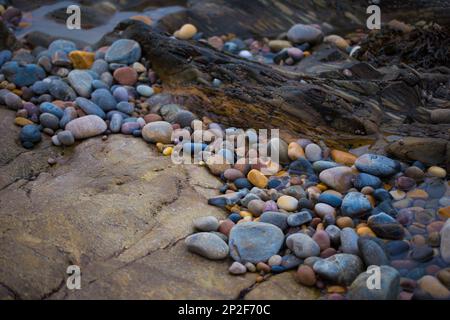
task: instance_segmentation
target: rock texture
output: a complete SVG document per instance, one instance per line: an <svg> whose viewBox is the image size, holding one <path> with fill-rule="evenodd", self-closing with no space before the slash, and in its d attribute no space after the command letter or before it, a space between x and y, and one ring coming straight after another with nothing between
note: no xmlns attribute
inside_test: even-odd
<svg viewBox="0 0 450 320"><path fill-rule="evenodd" d="M47 137L32 152L21 148L17 140L19 128L13 127L14 112L0 108L1 157L0 162L0 299L219 299L235 299L255 284L256 273L237 277L227 274L231 261L210 261L187 251L183 240L192 232L192 220L207 214L224 219L224 211L207 205L207 198L215 195L221 184L203 167L173 165L169 158L159 155L157 151L140 139L119 135L110 136L107 141L97 138L89 139L64 150L53 148ZM82 275L81 290L70 291L66 288L67 266L80 265ZM296 290L286 290L280 293L280 298L291 298L297 295ZM57 164L50 168L47 162L49 155L57 159ZM271 278L265 285L271 287Z"/></svg>

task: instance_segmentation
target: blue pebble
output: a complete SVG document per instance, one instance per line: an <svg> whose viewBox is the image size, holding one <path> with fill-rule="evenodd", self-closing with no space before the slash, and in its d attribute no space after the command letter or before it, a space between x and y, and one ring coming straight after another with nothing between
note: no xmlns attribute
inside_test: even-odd
<svg viewBox="0 0 450 320"><path fill-rule="evenodd" d="M401 240L392 240L394 241L389 241L386 245L386 249L390 256L398 256L403 254L409 251L410 248L409 243Z"/></svg>
<svg viewBox="0 0 450 320"><path fill-rule="evenodd" d="M41 113L48 113L52 114L56 116L60 119L64 116L64 111L57 106L49 102L44 102L42 103L41 103L39 108L40 108Z"/></svg>
<svg viewBox="0 0 450 320"><path fill-rule="evenodd" d="M135 129L137 130L133 130L132 135L135 137L141 137L142 135L142 133L140 129Z"/></svg>
<svg viewBox="0 0 450 320"><path fill-rule="evenodd" d="M356 188L360 190L365 187L369 186L375 189L380 188L382 185L382 181L377 177L373 175L365 173L359 173L355 178L353 182L353 184Z"/></svg>
<svg viewBox="0 0 450 320"><path fill-rule="evenodd" d="M4 65L3 64L11 60L12 56L12 52L9 50L3 50L1 51L0 52L0 67Z"/></svg>
<svg viewBox="0 0 450 320"><path fill-rule="evenodd" d="M48 54L52 55L57 51L62 51L68 54L73 51L77 50L76 45L74 42L66 40L55 40L49 45L48 50Z"/></svg>
<svg viewBox="0 0 450 320"><path fill-rule="evenodd" d="M372 175L384 177L393 175L399 171L401 167L399 162L391 159L387 157L381 155L371 154L364 154L355 160L355 165L358 170Z"/></svg>
<svg viewBox="0 0 450 320"><path fill-rule="evenodd" d="M274 189L278 187L281 183L281 181L277 179L272 179L270 180L269 180L267 188L270 189Z"/></svg>
<svg viewBox="0 0 450 320"><path fill-rule="evenodd" d="M329 193L323 193L319 195L318 202L323 203L325 203L331 206L336 208L340 206L342 203L342 199L339 197L333 194Z"/></svg>
<svg viewBox="0 0 450 320"><path fill-rule="evenodd" d="M123 119L125 119L129 117L129 115L124 113L117 110L112 110L108 112L107 111L106 118L109 120L111 120L112 116L117 113L121 115Z"/></svg>
<svg viewBox="0 0 450 320"><path fill-rule="evenodd" d="M93 88L96 89L109 89L108 85L102 81L100 80L93 80L92 83Z"/></svg>
<svg viewBox="0 0 450 320"><path fill-rule="evenodd" d="M102 110L106 112L109 111L116 109L117 102L116 100L110 92L109 90L105 89L97 89L92 93L91 98L92 102L99 106Z"/></svg>
<svg viewBox="0 0 450 320"><path fill-rule="evenodd" d="M47 93L49 89L49 83L44 81L36 81L31 87L32 90L35 94L40 95Z"/></svg>
<svg viewBox="0 0 450 320"><path fill-rule="evenodd" d="M116 107L118 111L120 111L127 114L131 114L134 110L134 106L133 105L126 101L122 101L118 103Z"/></svg>
<svg viewBox="0 0 450 320"><path fill-rule="evenodd" d="M44 70L39 66L35 64L29 64L25 66L21 66L15 61L11 61L5 63L0 70L5 76L8 81L13 82L16 86L21 87L26 86L30 86L36 82L45 78L46 74Z"/></svg>
<svg viewBox="0 0 450 320"><path fill-rule="evenodd" d="M137 122L138 118L134 117L129 117L128 115L124 118L123 123L136 122Z"/></svg>
<svg viewBox="0 0 450 320"><path fill-rule="evenodd" d="M312 166L315 171L319 173L327 169L342 166L342 165L332 161L320 160L319 161L315 161Z"/></svg>
<svg viewBox="0 0 450 320"><path fill-rule="evenodd" d="M111 132L116 133L120 132L121 130L121 129L123 118L121 114L117 112L115 112L112 116L110 122L110 128Z"/></svg>
<svg viewBox="0 0 450 320"><path fill-rule="evenodd" d="M226 41L223 47L223 50L227 52L234 53L232 54L237 54L239 51L238 45L236 43L229 41L227 43Z"/></svg>
<svg viewBox="0 0 450 320"><path fill-rule="evenodd" d="M111 87L111 91L113 92L113 95L117 102L126 101L130 100L129 99L129 95L127 90L123 87L119 87L112 89Z"/></svg>
<svg viewBox="0 0 450 320"><path fill-rule="evenodd" d="M247 178L239 178L234 181L235 186L239 189L245 189L243 188L251 189L253 186Z"/></svg>
<svg viewBox="0 0 450 320"><path fill-rule="evenodd" d="M388 191L382 188L378 188L380 189L376 189L373 194L376 200L380 201L391 200L392 200L392 197Z"/></svg>
<svg viewBox="0 0 450 320"><path fill-rule="evenodd" d="M298 175L302 175L304 174L308 176L308 178L312 177L316 177L317 178L316 174L311 164L308 160L303 158L299 158L291 163L289 166L289 173L292 174Z"/></svg>
<svg viewBox="0 0 450 320"><path fill-rule="evenodd" d="M33 124L29 124L31 125L27 125L22 128L19 136L23 146L26 148L31 148L35 145L33 144L40 142L42 138L42 135L40 131L40 126Z"/></svg>
<svg viewBox="0 0 450 320"><path fill-rule="evenodd" d="M277 265L279 266L272 266L271 269L272 273L276 274L279 273L286 272L284 271L289 270L287 268L281 265Z"/></svg>
<svg viewBox="0 0 450 320"><path fill-rule="evenodd" d="M183 144L183 153L186 154L197 154L202 151L203 151L207 148L207 144L201 143L196 143L188 142Z"/></svg>
<svg viewBox="0 0 450 320"><path fill-rule="evenodd" d="M234 222L235 223L236 223L243 218L238 214L236 213L233 213L229 215L228 218L230 220Z"/></svg>
<svg viewBox="0 0 450 320"><path fill-rule="evenodd" d="M91 115L96 115L105 120L106 116L106 115L104 111L98 105L91 101L87 99L82 97L79 97L75 99L76 103L86 114Z"/></svg>
<svg viewBox="0 0 450 320"><path fill-rule="evenodd" d="M141 49L140 45L136 41L127 39L119 39L112 44L108 50L105 55L105 59L108 63L131 64L139 60L141 56Z"/></svg>
<svg viewBox="0 0 450 320"><path fill-rule="evenodd" d="M348 216L354 218L360 216L370 210L372 209L371 204L367 197L361 193L357 192L349 192L342 201L341 210L342 215Z"/></svg>

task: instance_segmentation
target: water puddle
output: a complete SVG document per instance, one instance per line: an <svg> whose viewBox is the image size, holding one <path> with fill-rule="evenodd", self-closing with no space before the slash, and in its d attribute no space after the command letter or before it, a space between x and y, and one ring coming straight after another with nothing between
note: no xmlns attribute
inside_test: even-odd
<svg viewBox="0 0 450 320"><path fill-rule="evenodd" d="M31 24L30 26L20 30L16 34L17 38L21 38L32 32L41 32L45 34L50 34L55 38L62 38L72 40L84 45L92 45L99 41L104 35L112 31L119 22L136 15L145 15L152 19L153 23L159 21L162 17L185 10L182 6L170 6L153 9L141 12L133 11L116 11L105 24L87 29L73 30L69 30L65 25L52 20L48 16L49 13L58 10L64 9L73 4L73 2L67 1L62 1L55 4L46 5L25 14ZM84 19L82 14L81 19Z"/></svg>

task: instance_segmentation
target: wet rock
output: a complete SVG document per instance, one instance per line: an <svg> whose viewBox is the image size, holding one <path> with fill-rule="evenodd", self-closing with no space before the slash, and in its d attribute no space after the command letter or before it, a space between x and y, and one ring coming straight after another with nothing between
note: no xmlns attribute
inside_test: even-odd
<svg viewBox="0 0 450 320"><path fill-rule="evenodd" d="M92 137L103 133L107 128L105 121L101 118L95 115L88 115L73 120L69 122L66 126L66 130L71 131L75 139L83 139Z"/></svg>
<svg viewBox="0 0 450 320"><path fill-rule="evenodd" d="M6 62L2 67L0 71L4 74L7 80L13 83L18 87L29 86L36 82L45 78L45 71L40 67L34 64L29 64L25 66L21 66L15 61Z"/></svg>
<svg viewBox="0 0 450 320"><path fill-rule="evenodd" d="M346 227L341 230L340 235L341 251L344 253L359 255L360 251L359 249L358 242L359 237L357 233L352 228Z"/></svg>
<svg viewBox="0 0 450 320"><path fill-rule="evenodd" d="M218 260L226 258L228 256L229 250L228 245L218 236L212 233L205 232L201 232L189 236L186 238L185 243L188 250L199 255L212 260Z"/></svg>
<svg viewBox="0 0 450 320"><path fill-rule="evenodd" d="M296 24L290 28L287 34L287 38L292 42L297 44L308 43L312 44L316 44L320 43L323 39L323 34L320 29L310 25Z"/></svg>
<svg viewBox="0 0 450 320"><path fill-rule="evenodd" d="M219 227L219 222L217 218L213 216L208 216L204 217L201 217L194 220L194 227L200 231L208 232L213 231L217 231Z"/></svg>
<svg viewBox="0 0 450 320"><path fill-rule="evenodd" d="M363 270L363 264L361 260L358 256L350 254L343 253L341 254L337 254L326 259L319 260L314 263L313 269L321 278L329 280L334 283L349 286Z"/></svg>
<svg viewBox="0 0 450 320"><path fill-rule="evenodd" d="M355 165L357 169L363 172L382 177L389 176L394 174L400 170L400 166L398 162L387 157L379 155L371 154L364 154L355 161Z"/></svg>
<svg viewBox="0 0 450 320"><path fill-rule="evenodd" d="M377 266L388 265L390 264L390 261L382 247L375 241L368 238L358 238L358 247L361 254L362 259L366 266L377 265Z"/></svg>
<svg viewBox="0 0 450 320"><path fill-rule="evenodd" d="M69 73L68 78L68 80L73 89L81 96L86 98L90 97L92 86L93 77L88 72L80 70L73 70Z"/></svg>
<svg viewBox="0 0 450 320"><path fill-rule="evenodd" d="M352 217L352 218L360 216L371 209L371 204L367 197L361 193L357 192L349 192L342 201L341 209L341 213L346 216Z"/></svg>
<svg viewBox="0 0 450 320"><path fill-rule="evenodd" d="M283 230L287 229L288 225L287 223L288 215L284 213L279 212L275 212L267 211L269 212L264 212L260 217L260 222L263 222L267 223L272 224ZM256 201L258 200L254 200L252 201Z"/></svg>
<svg viewBox="0 0 450 320"><path fill-rule="evenodd" d="M277 227L271 224L259 222L244 222L236 225L231 231L229 239L230 252L231 256L235 261L242 262L250 262L255 263L268 260L273 255L277 254L283 244L284 238L283 232Z"/></svg>
<svg viewBox="0 0 450 320"><path fill-rule="evenodd" d="M330 187L340 192L346 192L351 186L354 175L352 169L348 167L336 167L334 168L326 169L320 173L319 177L320 181L324 183Z"/></svg>
<svg viewBox="0 0 450 320"><path fill-rule="evenodd" d="M404 230L402 226L393 218L385 213L380 213L372 216L368 220L368 225L373 231L376 235L382 238L396 240L403 239L404 235Z"/></svg>
<svg viewBox="0 0 450 320"><path fill-rule="evenodd" d="M107 51L105 56L105 60L109 63L131 64L139 60L141 56L141 49L140 45L136 41L127 39L119 39L113 43Z"/></svg>
<svg viewBox="0 0 450 320"><path fill-rule="evenodd" d="M318 256L320 253L320 247L312 238L305 234L300 233L296 233L287 237L286 242L287 247L293 251L295 255L299 258L307 258L313 256Z"/></svg>
<svg viewBox="0 0 450 320"><path fill-rule="evenodd" d="M106 115L104 111L100 107L90 100L87 99L82 97L79 97L75 99L77 106L83 110L87 115L95 115L105 120L106 116Z"/></svg>
<svg viewBox="0 0 450 320"><path fill-rule="evenodd" d="M380 267L380 289L372 289L368 288L367 284L370 278L373 274L373 272L364 272L359 275L351 285L348 292L348 298L351 300L396 300L400 293L400 275L397 270L389 266L384 265Z"/></svg>
<svg viewBox="0 0 450 320"><path fill-rule="evenodd" d="M386 149L388 153L399 159L407 161L412 161L417 160L428 165L434 165L446 162L446 156L447 142L445 139L412 137L405 137L389 145Z"/></svg>
<svg viewBox="0 0 450 320"><path fill-rule="evenodd" d="M142 135L145 141L156 143L157 142L166 143L170 143L172 139L172 134L173 130L171 124L167 122L163 121L156 121L158 122L153 122L146 124L142 130Z"/></svg>

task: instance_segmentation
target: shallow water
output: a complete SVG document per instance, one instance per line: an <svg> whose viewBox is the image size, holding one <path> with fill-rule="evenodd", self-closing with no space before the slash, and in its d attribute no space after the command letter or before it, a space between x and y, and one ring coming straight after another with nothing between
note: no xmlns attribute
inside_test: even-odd
<svg viewBox="0 0 450 320"><path fill-rule="evenodd" d="M149 17L155 22L156 22L166 15L178 12L184 10L184 8L180 6L170 6L158 8L141 12L133 11L118 11L108 20L106 24L89 29L71 30L64 25L47 18L47 14L56 10L66 8L74 3L69 1L62 1L57 3L43 6L28 13L25 15L30 18L31 25L28 27L18 31L16 36L20 38L32 32L40 32L51 35L52 37L69 39L87 45L92 45L99 41L102 37L104 35L112 31L119 22L136 15L144 15ZM82 14L81 19L83 24L83 16Z"/></svg>

